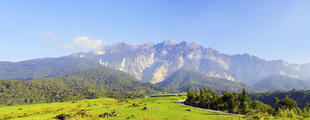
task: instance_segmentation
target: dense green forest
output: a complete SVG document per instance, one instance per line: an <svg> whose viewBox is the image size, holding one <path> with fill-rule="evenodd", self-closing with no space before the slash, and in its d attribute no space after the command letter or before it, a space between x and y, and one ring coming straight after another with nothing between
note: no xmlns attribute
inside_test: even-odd
<svg viewBox="0 0 310 120"><path fill-rule="evenodd" d="M310 103L302 109L299 108L296 101L288 97L281 99L275 97L271 100L274 104L274 108L270 105L264 103L258 100L252 101L248 95L245 89L240 93L232 93L224 92L221 94L219 94L210 90L201 89L199 93L194 92L188 89L187 98L184 104L198 107L210 109L223 111L231 113L236 113L240 114L249 115L255 118L273 117L280 118L310 118Z"/></svg>
<svg viewBox="0 0 310 120"><path fill-rule="evenodd" d="M14 80L0 80L0 105L28 104L48 102L54 102L74 100L87 99L102 97L124 98L137 97L144 97L145 94L149 94L153 93L157 91L165 91L165 89L149 83L143 83L138 81L133 77L124 73L116 70L105 67L100 67L92 69L83 71L71 75L67 75L63 77L51 78L44 78L30 81Z"/></svg>
<svg viewBox="0 0 310 120"><path fill-rule="evenodd" d="M310 102L310 90L298 90L292 89L294 90L286 91L276 91L272 92L258 93L249 94L249 95L252 99L253 100L259 100L267 104L274 106L273 101L274 97L276 97L280 99L285 99L283 98L288 97L293 99L297 102L299 107L302 108L306 107L308 102L309 100Z"/></svg>

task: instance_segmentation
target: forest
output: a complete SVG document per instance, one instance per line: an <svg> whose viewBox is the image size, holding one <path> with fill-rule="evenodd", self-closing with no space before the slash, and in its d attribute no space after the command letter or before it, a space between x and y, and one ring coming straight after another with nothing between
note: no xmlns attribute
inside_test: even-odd
<svg viewBox="0 0 310 120"><path fill-rule="evenodd" d="M258 100L270 105L274 107L273 101L274 97L276 97L280 99L285 99L283 98L288 97L295 100L300 108L302 108L306 107L308 102L310 99L310 90L297 90L293 89L291 90L273 91L258 93L250 93L249 96L250 96L252 100Z"/></svg>
<svg viewBox="0 0 310 120"><path fill-rule="evenodd" d="M145 95L150 94L156 92L165 91L165 89L149 83L143 83L138 81L133 77L122 72L108 68L104 67L99 67L92 69L83 71L61 77L53 78L44 78L30 81L14 80L0 80L0 105L32 104L37 103L41 103L60 102L76 100L87 99L92 99L101 97L122 98L144 97Z"/></svg>

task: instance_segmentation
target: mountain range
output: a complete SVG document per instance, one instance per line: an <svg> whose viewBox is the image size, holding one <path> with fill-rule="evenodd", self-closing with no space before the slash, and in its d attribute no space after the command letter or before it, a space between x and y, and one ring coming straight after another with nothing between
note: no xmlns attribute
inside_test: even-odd
<svg viewBox="0 0 310 120"><path fill-rule="evenodd" d="M183 70L190 71L194 71L206 77L218 79L236 83L241 83L250 85L254 85L267 77L274 75L279 75L291 78L305 81L310 80L310 64L304 64L300 65L296 64L291 64L282 60L277 60L269 61L247 54L228 55L228 54L221 53L215 49L202 46L195 43L181 42L175 42L170 40L155 44L156 43L148 43L140 45L136 45L121 43L107 46L88 52L77 53L72 55L56 58L47 58L30 60L19 62L0 62L0 79L25 80L31 80L46 77L55 77L73 73L98 66L105 66L119 70L134 76L138 80L143 82L156 83L160 84L166 80L171 80L173 75L178 71ZM277 77L281 81L282 77Z"/></svg>

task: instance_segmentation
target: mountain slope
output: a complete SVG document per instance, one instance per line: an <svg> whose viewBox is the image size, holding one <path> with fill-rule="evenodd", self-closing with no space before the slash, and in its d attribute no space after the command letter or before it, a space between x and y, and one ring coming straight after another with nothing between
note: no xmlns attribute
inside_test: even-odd
<svg viewBox="0 0 310 120"><path fill-rule="evenodd" d="M262 88L264 88L272 90L280 90L301 89L309 89L310 85L308 82L301 80L280 75L273 75L269 76L260 81L256 84L255 83L255 87Z"/></svg>
<svg viewBox="0 0 310 120"><path fill-rule="evenodd" d="M235 82L219 78L212 77L208 77L205 75L201 73L194 71L182 70L178 70L178 71L174 73L169 77L165 80L156 84L165 88L174 90L183 91L187 91L188 89L197 90L204 88L210 89L218 91L240 91L244 88L248 89L248 90L252 91L255 89L251 87L246 85L246 84L238 82Z"/></svg>
<svg viewBox="0 0 310 120"><path fill-rule="evenodd" d="M108 68L104 67L99 67L79 72L69 75L63 77L51 78L44 78L30 81L14 80L4 80L0 81L0 104L21 104L36 103L47 102L64 101L73 100L94 98L101 97L122 97L139 96L157 91L164 91L164 89L160 87L153 85L149 83L143 83L138 81L133 77L122 72Z"/></svg>
<svg viewBox="0 0 310 120"><path fill-rule="evenodd" d="M53 77L69 74L83 70L92 68L100 65L99 63L95 63L86 59L81 57L71 56L64 56L66 57L37 59L19 62L15 63L5 62L0 63L0 80L4 79L17 80L31 80L40 78Z"/></svg>

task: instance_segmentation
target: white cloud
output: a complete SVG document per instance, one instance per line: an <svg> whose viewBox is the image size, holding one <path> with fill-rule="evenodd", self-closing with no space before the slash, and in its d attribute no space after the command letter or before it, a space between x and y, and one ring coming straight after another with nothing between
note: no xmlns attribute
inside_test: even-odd
<svg viewBox="0 0 310 120"><path fill-rule="evenodd" d="M81 37L77 37L73 39L73 42L80 47L84 49L96 49L100 48L103 44L102 40L92 40L89 38L85 36L79 36Z"/></svg>
<svg viewBox="0 0 310 120"><path fill-rule="evenodd" d="M91 50L95 50L103 46L103 41L98 39L90 39L89 37L85 36L75 37L72 42L65 41L61 39L61 38L50 32L45 32L40 35L40 37L43 39L49 40L51 41L59 47L61 48L70 49L74 49Z"/></svg>
<svg viewBox="0 0 310 120"><path fill-rule="evenodd" d="M74 49L75 47L73 45L66 43L64 43L62 47L68 49Z"/></svg>
<svg viewBox="0 0 310 120"><path fill-rule="evenodd" d="M57 41L58 41L61 39L57 36L56 36L50 32L46 32L42 34L41 33L41 37L44 39L52 40Z"/></svg>

